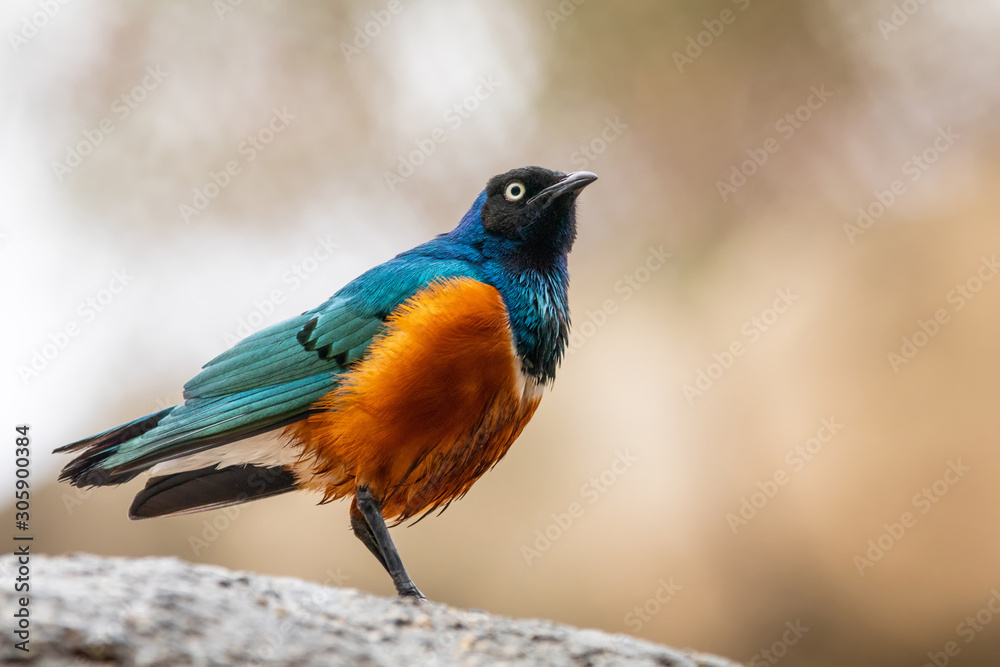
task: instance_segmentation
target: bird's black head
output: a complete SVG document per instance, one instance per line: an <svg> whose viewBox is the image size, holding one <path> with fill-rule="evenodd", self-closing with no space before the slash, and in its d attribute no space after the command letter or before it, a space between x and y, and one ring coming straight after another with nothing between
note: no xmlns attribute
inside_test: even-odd
<svg viewBox="0 0 1000 667"><path fill-rule="evenodd" d="M478 268L480 278L500 292L507 308L522 369L537 380L548 382L553 378L568 341L570 321L568 297L568 256L576 235L575 199L583 188L597 179L595 174L583 170L569 174L533 166L515 169L491 178L457 227L451 232L435 240L445 254L470 259Z"/></svg>
<svg viewBox="0 0 1000 667"><path fill-rule="evenodd" d="M558 254L568 253L576 236L575 203L578 192L598 178L595 174L583 170L567 174L535 166L530 166L512 170L490 179L484 192L486 198L481 210L481 224L487 234L514 243L522 252L539 251Z"/></svg>

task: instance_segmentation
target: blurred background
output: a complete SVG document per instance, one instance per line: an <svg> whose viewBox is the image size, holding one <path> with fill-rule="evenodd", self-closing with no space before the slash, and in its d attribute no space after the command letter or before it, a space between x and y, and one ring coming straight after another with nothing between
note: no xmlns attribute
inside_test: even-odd
<svg viewBox="0 0 1000 667"><path fill-rule="evenodd" d="M317 304L365 269L454 226L490 176L527 163L600 174L579 200L580 236L571 258L574 340L554 388L506 459L445 514L393 533L413 579L433 600L518 617L540 617L717 653L752 664L843 665L997 664L1000 648L1000 495L997 445L1000 306L998 271L1000 2L996 0L868 2L859 0L560 2L278 2L66 3L32 0L3 3L0 117L0 269L3 273L4 428L28 422L33 436L34 532L41 552L160 556L296 577L390 595L391 581L349 530L346 503L317 507L313 496L285 496L232 510L150 522L128 522L124 512L141 482L90 493L54 483L62 458L50 449L180 401L182 383L239 338ZM13 480L13 452L0 458L0 475Z"/></svg>

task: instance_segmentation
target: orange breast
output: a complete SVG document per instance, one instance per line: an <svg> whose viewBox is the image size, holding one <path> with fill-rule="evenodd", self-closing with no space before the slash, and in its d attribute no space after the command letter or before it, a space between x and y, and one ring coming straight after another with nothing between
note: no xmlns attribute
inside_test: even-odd
<svg viewBox="0 0 1000 667"><path fill-rule="evenodd" d="M367 355L343 379L340 386L315 404L318 413L286 428L286 432L303 450L295 471L302 487L323 492L325 501L353 493L357 484L366 484L382 502L385 518L398 517L401 521L441 505L465 493L478 477L499 461L531 417L539 402L539 393L521 378L504 303L495 288L471 279L454 279L432 284L409 299L388 319L386 332L373 343Z"/></svg>

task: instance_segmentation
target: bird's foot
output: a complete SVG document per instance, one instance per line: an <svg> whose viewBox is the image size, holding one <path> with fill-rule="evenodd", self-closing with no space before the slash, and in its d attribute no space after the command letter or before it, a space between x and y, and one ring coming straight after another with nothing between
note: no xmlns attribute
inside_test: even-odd
<svg viewBox="0 0 1000 667"><path fill-rule="evenodd" d="M397 592L400 598L408 599L413 599L419 601L426 601L427 599L419 589L411 582L397 587Z"/></svg>

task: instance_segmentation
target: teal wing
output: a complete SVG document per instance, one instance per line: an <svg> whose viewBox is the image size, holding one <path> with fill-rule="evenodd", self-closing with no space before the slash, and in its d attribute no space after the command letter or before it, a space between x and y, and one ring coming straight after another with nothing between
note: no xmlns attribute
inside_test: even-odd
<svg viewBox="0 0 1000 667"><path fill-rule="evenodd" d="M285 426L307 416L312 404L337 386L339 376L364 355L371 342L385 328L385 320L404 301L423 286L436 279L459 275L477 277L468 264L457 260L423 261L408 265L405 254L362 275L319 307L253 334L206 364L201 372L184 386L184 403L59 449L85 452L66 467L61 477L81 486L120 483L161 462L185 456Z"/></svg>
<svg viewBox="0 0 1000 667"><path fill-rule="evenodd" d="M354 361L361 358L374 337L382 330L384 323L380 314L362 311L349 298L335 297L318 309L307 312L254 334L206 364L203 371L185 385L184 396L186 400L223 396L274 385L284 384L319 375L341 373Z"/></svg>
<svg viewBox="0 0 1000 667"><path fill-rule="evenodd" d="M400 304L433 280L457 276L480 278L474 267L461 260L432 260L425 257L416 262L408 252L371 270L346 286L321 306L252 335L206 364L202 372L184 386L184 399L216 397L304 379L317 375L342 373L353 362L363 357L373 338L383 330L385 321Z"/></svg>

